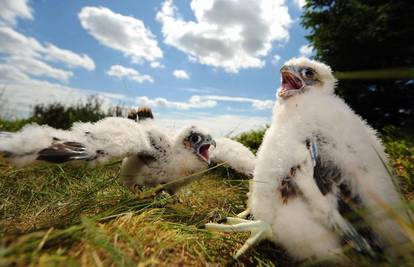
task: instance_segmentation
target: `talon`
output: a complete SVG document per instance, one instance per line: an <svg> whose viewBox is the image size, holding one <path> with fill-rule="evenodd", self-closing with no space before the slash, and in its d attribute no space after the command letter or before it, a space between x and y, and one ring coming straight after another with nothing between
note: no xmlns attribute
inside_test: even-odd
<svg viewBox="0 0 414 267"><path fill-rule="evenodd" d="M238 214L237 215L238 218L245 219L252 219L250 218L251 216L251 210L252 209L248 208L242 212Z"/></svg>
<svg viewBox="0 0 414 267"><path fill-rule="evenodd" d="M218 224L223 224L227 223L228 219L227 221L227 217L225 217L217 221Z"/></svg>
<svg viewBox="0 0 414 267"><path fill-rule="evenodd" d="M259 220L255 221L247 220L235 217L226 217L226 224L208 223L204 226L207 230L227 232L251 232L250 236L243 245L237 252L233 258L236 260L238 259L247 251L260 241L265 239L271 235L271 229L269 224Z"/></svg>

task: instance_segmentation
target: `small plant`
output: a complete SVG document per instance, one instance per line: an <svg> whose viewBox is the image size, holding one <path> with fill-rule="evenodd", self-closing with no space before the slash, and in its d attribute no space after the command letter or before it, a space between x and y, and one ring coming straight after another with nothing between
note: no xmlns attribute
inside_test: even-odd
<svg viewBox="0 0 414 267"><path fill-rule="evenodd" d="M235 138L235 140L243 144L249 148L250 148L253 153L257 153L257 151L259 148L262 142L265 133L268 128L268 126L266 126L261 129L257 130L252 130L241 134Z"/></svg>

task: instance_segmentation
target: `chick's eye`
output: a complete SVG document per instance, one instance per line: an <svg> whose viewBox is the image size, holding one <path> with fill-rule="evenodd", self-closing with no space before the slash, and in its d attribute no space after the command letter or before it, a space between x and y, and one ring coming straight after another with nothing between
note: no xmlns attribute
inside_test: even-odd
<svg viewBox="0 0 414 267"><path fill-rule="evenodd" d="M191 141L194 143L197 143L201 141L201 137L197 135L195 135L191 137Z"/></svg>
<svg viewBox="0 0 414 267"><path fill-rule="evenodd" d="M302 72L302 76L305 78L309 79L313 79L315 75L315 71L312 69L303 69Z"/></svg>

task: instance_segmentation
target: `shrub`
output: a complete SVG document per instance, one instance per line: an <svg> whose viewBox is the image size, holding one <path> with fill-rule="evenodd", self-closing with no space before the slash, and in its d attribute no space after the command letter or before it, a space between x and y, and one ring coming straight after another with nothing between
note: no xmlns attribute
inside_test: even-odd
<svg viewBox="0 0 414 267"><path fill-rule="evenodd" d="M81 102L73 106L67 107L59 103L52 104L46 105L37 105L34 107L33 114L30 120L35 122L39 124L46 124L52 127L62 129L69 129L74 122L82 121L80 122L94 122L99 120L109 115L102 110L102 102L97 98L92 96L84 103Z"/></svg>
<svg viewBox="0 0 414 267"><path fill-rule="evenodd" d="M253 153L257 153L257 151L261 144L265 133L269 126L265 126L264 128L257 130L252 130L241 134L235 138L235 140L243 144L249 148L250 148Z"/></svg>

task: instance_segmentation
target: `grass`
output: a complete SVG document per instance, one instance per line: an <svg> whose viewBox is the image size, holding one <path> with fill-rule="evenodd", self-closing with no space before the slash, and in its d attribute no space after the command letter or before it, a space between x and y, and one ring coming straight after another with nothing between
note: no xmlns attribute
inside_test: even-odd
<svg viewBox="0 0 414 267"><path fill-rule="evenodd" d="M0 266L138 266L203 266L208 263L220 265L224 265L237 248L241 246L248 234L231 234L211 233L201 228L205 223L218 220L224 216L233 216L244 209L245 205L248 182L245 178L224 168L204 174L203 179L185 187L173 195L162 193L153 198L141 198L129 192L118 181L119 165L108 166L91 169L83 166L60 165L36 165L20 169L14 168L0 160ZM251 253L243 262L268 266L272 259L265 254L282 254L277 248L270 244L262 244L261 249Z"/></svg>
<svg viewBox="0 0 414 267"><path fill-rule="evenodd" d="M42 164L21 168L11 167L0 157L0 266L188 266L225 265L235 251L240 248L248 236L248 233L229 234L208 232L200 227L208 222L216 221L225 216L232 216L244 210L249 181L244 177L224 167L219 167L204 174L202 179L183 188L175 194L161 193L154 196L147 191L139 195L133 194L118 182L119 164L90 168L83 166ZM391 162L402 186L404 194L413 200L414 185L413 180L414 154L412 138L390 128L383 137L387 150L391 157ZM269 242L263 242L247 254L237 265L274 266L291 266L293 262L282 250ZM245 135L240 138L255 145L259 141L264 131L259 131L249 139L249 135ZM369 266L375 263L356 257L359 266ZM385 264L381 266L393 266Z"/></svg>

